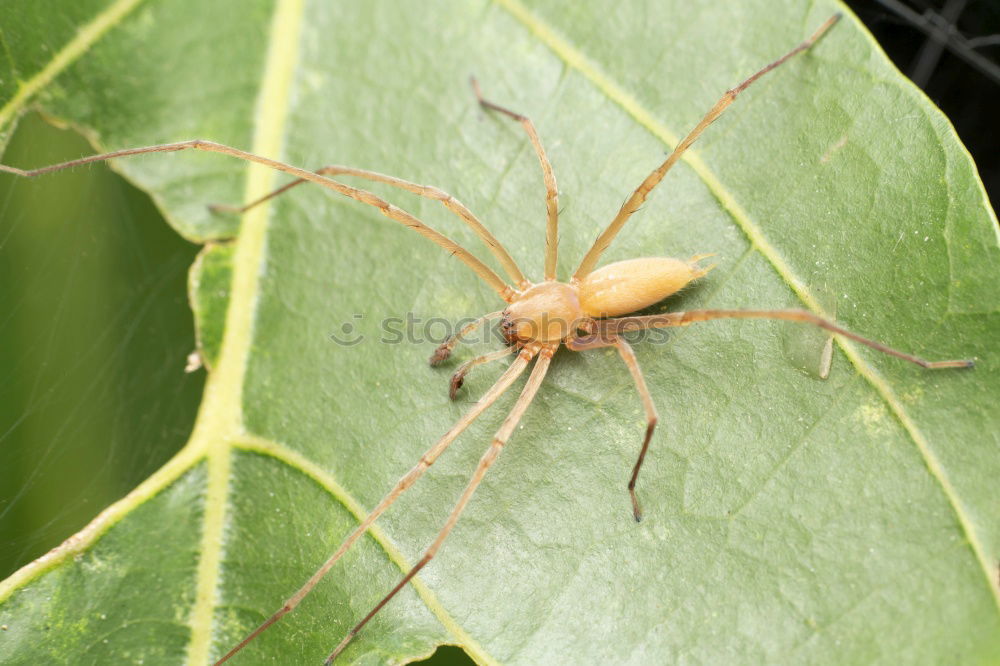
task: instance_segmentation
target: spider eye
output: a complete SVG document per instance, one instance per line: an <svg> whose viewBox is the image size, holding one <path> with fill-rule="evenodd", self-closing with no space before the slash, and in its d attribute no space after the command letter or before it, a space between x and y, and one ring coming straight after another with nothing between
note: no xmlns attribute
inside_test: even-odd
<svg viewBox="0 0 1000 666"><path fill-rule="evenodd" d="M500 324L501 333L505 341L509 346L515 343L517 338L516 333L516 328L508 313L505 312L502 316Z"/></svg>

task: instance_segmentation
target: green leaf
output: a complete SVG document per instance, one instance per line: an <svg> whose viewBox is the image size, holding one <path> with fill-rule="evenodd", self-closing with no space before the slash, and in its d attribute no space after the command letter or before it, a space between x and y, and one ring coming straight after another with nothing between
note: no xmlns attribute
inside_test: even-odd
<svg viewBox="0 0 1000 666"><path fill-rule="evenodd" d="M799 372L785 350L795 325L755 321L704 323L635 346L661 416L639 485L646 520L634 524L625 487L644 427L641 405L615 354L560 352L538 397L437 558L351 644L344 663L394 663L415 659L442 643L458 644L481 663L848 662L992 662L1000 658L998 451L998 231L973 165L945 118L894 69L849 15L820 44L752 85L709 130L624 230L604 259L717 252L719 265L707 278L657 309L810 307L834 294L838 319L857 332L929 358L978 358L976 370L930 372L840 341L827 381ZM725 90L800 41L838 8L830 3L578 3L561 0L432 3L128 2L82 3L49 31L60 1L8 13L0 132L30 103L85 130L100 150L205 137L309 167L345 163L443 187L477 212L529 275L540 279L545 204L538 164L519 126L478 109L466 81L475 73L488 96L534 118L552 161L561 191L560 275L565 278L624 199ZM202 663L220 655L292 594L363 515L498 375L495 365L476 370L456 404L447 399L448 370L426 367L442 324L498 309L498 297L459 262L371 209L317 189L301 188L241 219L221 339L218 316L199 319L204 341L222 339L193 434L182 452L79 535L0 585L0 651L9 663ZM318 663L430 543L514 397L508 395L460 440L298 608L249 647L236 663ZM236 218L210 215L205 203L250 201L283 180L218 155L178 153L121 160L114 167L150 193L179 234L208 241L236 235ZM485 258L473 234L434 202L374 188ZM417 318L399 344L381 340L387 318ZM337 345L347 323L361 342Z"/></svg>
<svg viewBox="0 0 1000 666"><path fill-rule="evenodd" d="M226 312L229 305L229 292L232 281L234 248L231 243L207 245L198 257L190 272L189 293L192 308L195 315L195 324L197 332L197 346L200 359L210 371L217 363L224 333Z"/></svg>

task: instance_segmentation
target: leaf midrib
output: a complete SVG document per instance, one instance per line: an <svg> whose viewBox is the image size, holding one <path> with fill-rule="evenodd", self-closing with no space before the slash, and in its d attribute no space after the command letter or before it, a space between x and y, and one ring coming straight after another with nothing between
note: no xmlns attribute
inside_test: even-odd
<svg viewBox="0 0 1000 666"><path fill-rule="evenodd" d="M942 490L985 577L986 584L994 600L995 607L1000 614L1000 586L993 585L993 571L983 543L978 537L971 518L936 454L885 378L859 354L855 345L838 336L836 341L848 359L887 405L917 448L928 470ZM518 0L493 0L554 53L567 67L575 69L594 85L596 89L671 150L680 140L632 95L619 85L580 49L576 48ZM820 306L818 301L732 194L720 181L693 147L682 158L719 202L721 207L744 234L752 247L764 257L778 276L809 310L829 319L829 314ZM851 21L857 21L850 12L844 12ZM875 38L860 30L870 41Z"/></svg>

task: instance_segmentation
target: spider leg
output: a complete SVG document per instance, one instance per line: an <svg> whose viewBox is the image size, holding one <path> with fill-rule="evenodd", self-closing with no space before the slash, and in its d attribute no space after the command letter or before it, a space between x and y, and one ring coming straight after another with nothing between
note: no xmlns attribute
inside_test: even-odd
<svg viewBox="0 0 1000 666"><path fill-rule="evenodd" d="M601 255L610 245L617 234L632 214L640 208L650 193L662 180L666 174L709 125L717 119L735 99L737 95L766 73L776 68L795 55L810 48L823 34L839 20L841 14L835 14L820 26L812 36L784 55L766 66L723 95L689 134L680 141L664 162L647 177L624 203L613 220L597 239L582 261L573 276L574 280L583 280L594 268Z"/></svg>
<svg viewBox="0 0 1000 666"><path fill-rule="evenodd" d="M257 163L317 184L360 202L375 207L384 215L416 231L462 261L499 294L505 301L510 302L514 292L496 273L477 258L455 242L428 226L412 215L387 202L370 192L349 186L301 168L211 141L195 139L186 141L120 150L91 156L30 170L26 170L0 164L0 171L28 178L86 164L117 158L150 153L175 152L187 149L194 149L228 155L249 162Z"/></svg>
<svg viewBox="0 0 1000 666"><path fill-rule="evenodd" d="M928 369L961 368L973 367L974 363L973 359L957 360L931 361L900 351L876 341L858 335L833 322L808 311L799 309L777 310L735 310L707 309L645 316L625 317L597 321L598 335L605 336L632 330L684 326L697 322L728 318L747 319L770 319L806 323L812 324L865 345L878 351L907 361Z"/></svg>
<svg viewBox="0 0 1000 666"><path fill-rule="evenodd" d="M402 477L371 512L295 594L286 601L283 606L216 662L217 666L228 660L284 615L292 611L311 591L377 518L397 500L436 460L465 429L506 391L523 372L533 355L524 350L496 382L451 429L424 454L416 465Z"/></svg>
<svg viewBox="0 0 1000 666"><path fill-rule="evenodd" d="M452 376L449 389L449 396L451 400L456 400L457 393L464 383L464 378L471 369L479 365L497 360L506 356L517 350L512 346L483 355L470 360L462 364Z"/></svg>
<svg viewBox="0 0 1000 666"><path fill-rule="evenodd" d="M546 280L556 280L556 273L558 238L558 192L555 178L552 168L535 127L531 119L485 99L482 95L477 81L473 76L470 81L478 101L482 107L499 112L519 122L524 128L535 151L541 166L546 190L547 223L546 232L546 250L544 270L544 276Z"/></svg>
<svg viewBox="0 0 1000 666"><path fill-rule="evenodd" d="M345 637L329 656L325 663L330 665L369 620L391 600L434 556L456 523L490 466L494 463L529 405L535 396L547 372L555 347L545 347L540 351L538 359L526 384L512 409L497 432L489 448L480 460L474 473L441 530L418 562L402 579ZM523 351L522 356L530 352Z"/></svg>
<svg viewBox="0 0 1000 666"><path fill-rule="evenodd" d="M497 259L515 285L522 289L528 287L528 282L516 263L503 246L489 231L481 221L463 204L451 195L436 187L418 184L376 172L339 165L329 165L316 170L316 174L329 176L346 175L386 184L405 190L422 197L440 202L469 226L487 246ZM221 204L214 204L209 207L215 211L241 214L258 205L278 196L307 181L303 178L299 178L243 206L233 206Z"/></svg>
<svg viewBox="0 0 1000 666"><path fill-rule="evenodd" d="M615 346L632 377L643 404L647 422L647 427L640 451L627 486L632 504L634 517L637 522L641 521L642 513L635 491L635 487L638 475L648 450L652 435L658 422L658 415L650 393L632 347L623 338L613 335L609 337L584 336L572 339L566 342L566 347L574 351L582 351L596 349L611 346Z"/></svg>
<svg viewBox="0 0 1000 666"><path fill-rule="evenodd" d="M487 321L500 317L503 311L498 311L487 314L473 321L466 325L436 348L429 361L431 366L436 366L449 359L456 344L464 337Z"/></svg>

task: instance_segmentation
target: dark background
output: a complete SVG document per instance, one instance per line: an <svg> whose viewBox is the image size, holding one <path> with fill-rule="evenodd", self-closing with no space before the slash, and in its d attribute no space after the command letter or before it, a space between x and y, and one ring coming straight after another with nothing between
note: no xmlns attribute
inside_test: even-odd
<svg viewBox="0 0 1000 666"><path fill-rule="evenodd" d="M181 374L187 353L194 348L193 326L185 292L186 272L199 248L174 235L147 198L101 165L31 182L0 176L0 378L0 441L4 463L0 468L0 580L76 532L105 507L124 495L172 456L188 437L201 395L204 374ZM992 202L1000 202L1000 0L849 0L850 4L902 72L916 81L951 120L975 159ZM15 164L52 164L90 152L85 140L72 132L56 130L34 114L23 120L3 159ZM428 662L440 666L471 663L459 648L445 647Z"/></svg>
<svg viewBox="0 0 1000 666"><path fill-rule="evenodd" d="M972 154L995 210L1000 198L1000 0L846 0L848 4L870 30L899 69L919 86L953 123L961 139ZM927 31L950 36L949 44L943 47ZM902 13L895 10L900 5Z"/></svg>

